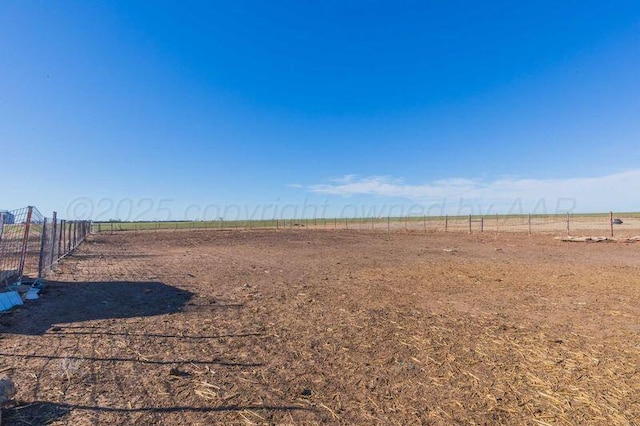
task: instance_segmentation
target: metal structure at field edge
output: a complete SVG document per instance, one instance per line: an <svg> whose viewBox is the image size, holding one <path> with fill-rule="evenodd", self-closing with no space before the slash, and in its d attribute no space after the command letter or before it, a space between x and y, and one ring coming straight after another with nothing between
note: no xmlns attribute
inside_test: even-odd
<svg viewBox="0 0 640 426"><path fill-rule="evenodd" d="M16 223L15 222L15 215L9 211L7 210L0 210L0 223L3 223L8 225Z"/></svg>
<svg viewBox="0 0 640 426"><path fill-rule="evenodd" d="M91 221L72 221L58 220L55 211L51 218L43 216L38 209L32 206L28 206L20 209L0 211L0 283L6 286L19 280L24 276L42 278L60 259L74 250L85 238L91 231Z"/></svg>

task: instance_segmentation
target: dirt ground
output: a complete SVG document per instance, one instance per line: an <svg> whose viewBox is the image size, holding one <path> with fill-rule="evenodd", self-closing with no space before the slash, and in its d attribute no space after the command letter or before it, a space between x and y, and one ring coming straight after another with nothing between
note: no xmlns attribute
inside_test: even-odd
<svg viewBox="0 0 640 426"><path fill-rule="evenodd" d="M542 235L328 231L295 230L277 231L195 231L94 234L59 265L41 299L0 317L0 376L10 376L18 386L17 406L4 411L5 424L133 425L308 424L640 424L640 243L567 243Z"/></svg>

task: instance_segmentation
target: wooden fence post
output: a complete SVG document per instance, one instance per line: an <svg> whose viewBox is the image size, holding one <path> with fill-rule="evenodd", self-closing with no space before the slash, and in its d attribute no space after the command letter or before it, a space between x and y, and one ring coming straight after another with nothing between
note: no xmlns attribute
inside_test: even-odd
<svg viewBox="0 0 640 426"><path fill-rule="evenodd" d="M472 233L472 217L470 213L468 221L469 230L469 233Z"/></svg>

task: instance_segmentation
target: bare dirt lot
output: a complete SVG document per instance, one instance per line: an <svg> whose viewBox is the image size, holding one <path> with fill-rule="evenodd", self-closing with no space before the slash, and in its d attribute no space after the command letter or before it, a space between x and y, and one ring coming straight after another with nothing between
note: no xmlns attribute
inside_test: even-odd
<svg viewBox="0 0 640 426"><path fill-rule="evenodd" d="M18 405L4 412L5 424L163 424L167 425L262 424L640 424L640 243L565 243L549 237L512 234L374 233L363 231L196 231L95 234L59 266L42 298L0 318L0 372L16 381Z"/></svg>

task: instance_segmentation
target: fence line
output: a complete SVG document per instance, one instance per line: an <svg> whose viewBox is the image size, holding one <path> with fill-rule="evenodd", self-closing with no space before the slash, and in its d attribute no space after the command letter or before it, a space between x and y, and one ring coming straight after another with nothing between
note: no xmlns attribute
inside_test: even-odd
<svg viewBox="0 0 640 426"><path fill-rule="evenodd" d="M20 209L0 212L0 283L7 285L27 276L41 278L63 257L72 252L85 238L91 232L91 223L87 221L71 221L59 220L55 211L51 218L43 216L39 210L31 205Z"/></svg>
<svg viewBox="0 0 640 426"><path fill-rule="evenodd" d="M320 218L249 220L175 221L125 222L116 221L92 223L92 232L108 232L169 231L207 229L223 231L240 230L262 230L305 229L330 230L355 230L379 232L405 231L418 232L465 232L469 233L500 232L516 232L532 234L537 233L565 235L580 233L597 233L608 236L621 235L629 236L633 233L640 233L640 213L622 213L623 223L614 226L614 216L612 212L604 214L572 214L542 215L529 214L519 215L493 215L370 217L342 218Z"/></svg>

